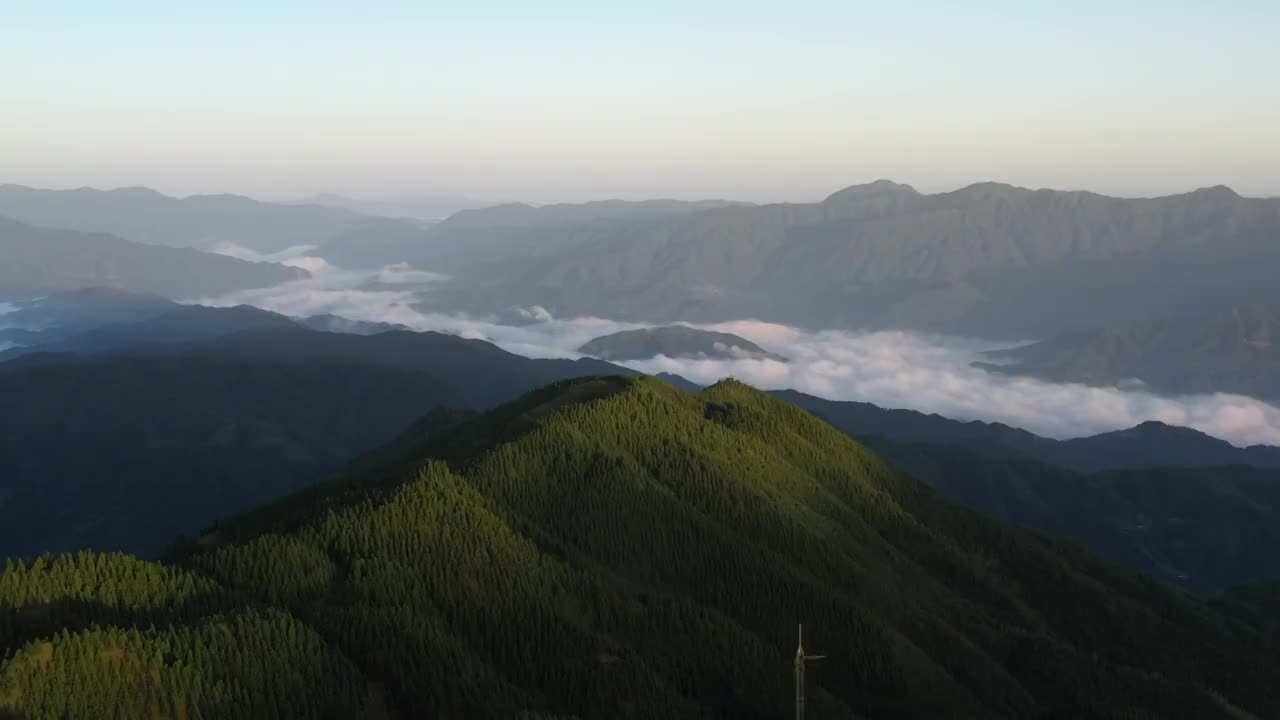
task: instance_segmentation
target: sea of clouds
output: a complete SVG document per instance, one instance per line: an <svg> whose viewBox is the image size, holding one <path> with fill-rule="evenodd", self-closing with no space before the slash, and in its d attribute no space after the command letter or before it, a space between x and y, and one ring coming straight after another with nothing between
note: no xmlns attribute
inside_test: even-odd
<svg viewBox="0 0 1280 720"><path fill-rule="evenodd" d="M958 419L1002 422L1053 438L1076 437L1125 428L1150 420L1191 427L1240 445L1259 444L1280 445L1280 409L1247 397L1225 394L1171 397L1155 395L1139 387L1097 387L1008 376L972 367L988 350L1010 347L1009 343L899 331L862 332L834 330L815 332L767 322L745 320L694 326L736 334L790 360L658 358L622 364L647 373L670 372L705 385L730 376L764 389L790 388L834 400L858 400L889 408L908 408ZM305 247L271 255L275 261L309 270L312 278L279 286L192 301L212 305L248 304L294 316L329 313L351 319L397 323L422 331L439 331L493 342L511 352L531 357L580 357L575 349L597 336L646 325L593 317L558 318L542 307L514 308L503 318L424 311L431 303L431 289L448 278L401 264L372 271L349 271L305 255ZM267 259L249 252L244 259Z"/></svg>

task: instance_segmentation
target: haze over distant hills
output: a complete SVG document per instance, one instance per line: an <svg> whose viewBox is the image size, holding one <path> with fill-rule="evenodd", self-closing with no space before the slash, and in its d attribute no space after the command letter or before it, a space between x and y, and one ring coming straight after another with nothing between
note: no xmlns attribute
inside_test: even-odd
<svg viewBox="0 0 1280 720"><path fill-rule="evenodd" d="M337 265L367 267L403 262L422 264L449 272L463 270L482 276L489 267L502 268L509 264L539 257L550 257L611 228L653 223L667 218L695 214L708 209L740 205L721 200L685 201L659 199L644 201L603 200L577 204L555 204L536 206L520 203L508 203L491 207L463 210L437 224L412 230L385 225L384 231L375 236L367 232L355 231L321 246L314 253Z"/></svg>
<svg viewBox="0 0 1280 720"><path fill-rule="evenodd" d="M138 243L207 249L230 243L264 252L272 252L299 245L317 244L338 233L369 222L369 218L346 210L318 205L291 205L262 202L233 194L199 195L182 198L171 197L147 188L49 190L13 185L0 185L0 215L35 225L89 232L106 232Z"/></svg>
<svg viewBox="0 0 1280 720"><path fill-rule="evenodd" d="M332 193L321 193L302 200L297 204L310 204L339 208L366 215L372 215L396 218L409 218L427 221L437 221L463 210L483 207L498 204L472 198L444 195L427 195L372 199L353 198Z"/></svg>
<svg viewBox="0 0 1280 720"><path fill-rule="evenodd" d="M265 263L252 263L229 257L183 248L162 247L133 242L101 232L90 233L37 227L0 217L0 291L42 291L111 286L135 292L152 293L178 298L222 294L232 291L269 286L307 277L307 272L297 268Z"/></svg>
<svg viewBox="0 0 1280 720"><path fill-rule="evenodd" d="M0 186L0 214L57 227L116 232L129 240L210 247L227 242L265 253L303 244L336 266L372 268L404 262L460 279L432 295L433 310L486 313L539 304L558 317L597 314L619 320L712 322L750 317L813 328L898 328L1012 339L1040 339L1065 331L1148 323L1251 305L1280 306L1280 287L1270 275L1280 263L1280 199L1243 198L1222 185L1159 198L1136 199L981 183L948 193L923 194L906 185L881 181L839 190L821 202L748 205L723 201L607 201L534 207L517 203L461 211L434 225L402 219L373 218L334 207L262 203L237 196L168 197L145 189L50 191Z"/></svg>
<svg viewBox="0 0 1280 720"><path fill-rule="evenodd" d="M1015 361L982 366L992 371L1030 375L1050 380L1096 384L1115 384L1139 380L1158 393L1185 393L1232 392L1280 403L1280 315L1280 305L1236 307L1148 323L1063 334L1034 344L996 353L997 358Z"/></svg>
<svg viewBox="0 0 1280 720"><path fill-rule="evenodd" d="M475 269L466 285L449 289L454 302L464 309L482 310L537 303L558 316L592 314L637 321L714 321L750 317L817 328L903 328L1016 339L1039 338L1064 330L1150 320L1247 303L1280 303L1280 287L1271 276L1280 262L1280 200L1243 198L1224 186L1159 198L1123 199L1089 193L1023 189L997 183L981 183L952 192L928 195L901 184L880 181L839 191L820 203L717 207L638 221L558 228L552 236L523 239L524 252L509 254L511 232L493 233L504 242L462 244L452 273ZM497 211L492 209L460 214L453 221L477 220Z"/></svg>
<svg viewBox="0 0 1280 720"><path fill-rule="evenodd" d="M11 185L0 188L0 200L68 223L109 224L126 217L129 231L156 241L180 242L174 228L195 227L196 242L235 242L253 259L291 242L341 268L403 267L439 280L426 290L368 284L361 289L408 291L407 304L425 313L509 317L513 308L541 307L555 319L589 315L645 324L760 319L813 329L905 329L1026 341L1099 329L1102 338L1067 358L1063 344L1037 346L1057 359L1023 363L1020 371L1051 379L1107 384L1142 376L1155 392L1238 392L1274 400L1267 352L1207 351L1205 334L1229 327L1224 315L1250 308L1280 307L1280 287L1271 276L1280 259L1280 200L1242 198L1221 185L1163 198L1129 199L982 183L946 193L924 194L887 180L843 189L818 203L747 205L725 201L611 201L535 206L518 203L464 210L435 225L402 218L370 217L335 208L264 203L228 195L175 199L150 191L38 191ZM1190 327L1164 332L1198 316L1211 318L1178 348L1165 342ZM91 272L85 284L111 283L110 277Z"/></svg>

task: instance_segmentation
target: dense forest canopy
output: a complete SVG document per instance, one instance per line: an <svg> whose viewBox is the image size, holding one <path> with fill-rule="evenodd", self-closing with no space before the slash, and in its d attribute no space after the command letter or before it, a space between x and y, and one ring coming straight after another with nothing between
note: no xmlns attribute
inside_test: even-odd
<svg viewBox="0 0 1280 720"><path fill-rule="evenodd" d="M1006 527L946 501L842 433L800 409L729 380L694 396L656 379L601 378L557 383L487 413L436 413L338 478L210 530L162 565L91 553L9 564L0 578L0 631L8 649L0 674L0 704L32 720L129 712L213 717L780 717L790 713L794 624L804 621L808 649L828 655L810 675L810 715L831 718L1269 717L1280 712L1273 690L1280 676L1275 646L1243 613L1223 612L1047 536Z"/></svg>

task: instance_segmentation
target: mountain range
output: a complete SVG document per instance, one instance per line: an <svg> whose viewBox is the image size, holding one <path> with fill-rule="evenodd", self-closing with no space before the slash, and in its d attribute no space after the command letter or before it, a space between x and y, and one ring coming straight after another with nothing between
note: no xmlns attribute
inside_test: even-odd
<svg viewBox="0 0 1280 720"><path fill-rule="evenodd" d="M902 184L880 181L843 190L818 203L715 207L638 220L571 224L540 235L525 220L520 231L501 226L506 211L487 209L461 213L431 230L434 245L459 248L447 271L467 279L445 297L462 309L493 312L512 305L541 305L557 316L602 315L621 320L712 322L749 317L813 328L900 328L1008 339L1039 339L1064 331L1151 321L1248 304L1280 304L1280 288L1270 275L1280 262L1280 199L1247 199L1222 186L1159 198L1133 199L982 183L946 193L924 194ZM462 220L489 228L471 232L450 225Z"/></svg>
<svg viewBox="0 0 1280 720"><path fill-rule="evenodd" d="M557 256L596 234L636 225L646 225L711 209L740 205L726 201L693 201L659 200L637 201L606 200L575 204L532 205L516 203L462 210L429 227L388 220L377 226L364 226L324 243L313 253L336 265L352 267L375 267L403 262L452 273L461 271L469 277L482 276L488 267L507 268L510 263Z"/></svg>
<svg viewBox="0 0 1280 720"><path fill-rule="evenodd" d="M138 243L210 250L227 243L263 252L274 252L293 246L318 244L343 231L369 222L370 218L346 210L318 205L293 205L261 202L242 196L227 194L172 197L147 188L49 190L13 185L0 185L0 216L39 226L96 233L108 233Z"/></svg>
<svg viewBox="0 0 1280 720"><path fill-rule="evenodd" d="M139 293L152 293L178 298L218 295L237 290L269 286L307 277L306 270L274 264L247 262L239 259L183 248L161 247L134 242L99 232L82 232L36 227L0 216L0 293L26 293L108 286Z"/></svg>
<svg viewBox="0 0 1280 720"><path fill-rule="evenodd" d="M96 552L6 563L0 588L0 706L31 720L137 713L205 717L769 718L789 714L794 696L789 670L797 623L804 623L806 650L825 656L809 672L808 712L826 718L1274 717L1280 665L1266 631L1265 600L1242 593L1212 605L1100 560L1081 548L1031 531L1009 528L949 502L834 428L791 405L729 381L693 396L656 379L610 378L556 383L486 413L433 416L325 483L220 525L174 551L165 565Z"/></svg>
<svg viewBox="0 0 1280 720"><path fill-rule="evenodd" d="M724 201L607 201L534 207L517 203L463 210L436 224L372 217L333 207L263 203L239 196L168 197L147 189L48 191L10 185L0 187L0 214L35 225L116 234L129 241L210 248L229 242L264 254L300 245L338 266L372 268L403 262L458 278L431 295L433 309L497 314L511 307L542 306L556 316L595 315L640 322L712 322L750 317L813 328L899 328L1018 340L1038 340L1066 332L1146 325L1251 306L1280 307L1280 292L1269 271L1280 263L1280 199L1244 198L1222 185L1164 197L1138 199L980 183L948 193L926 194L888 180L837 191L821 202L754 205Z"/></svg>
<svg viewBox="0 0 1280 720"><path fill-rule="evenodd" d="M354 198L331 193L321 193L302 200L297 204L308 205L318 205L338 208L365 215L395 218L405 218L431 222L440 220L462 210L478 208L497 204L471 198L446 195L428 195L406 196L381 199Z"/></svg>
<svg viewBox="0 0 1280 720"><path fill-rule="evenodd" d="M1280 305L1235 307L1132 326L1113 327L1067 333L1036 343L996 353L997 362L981 365L989 371L1029 375L1053 381L1079 382L1093 385L1139 383L1155 392L1166 394L1236 393L1280 404L1280 360L1275 343L1280 342L1280 314Z"/></svg>
<svg viewBox="0 0 1280 720"><path fill-rule="evenodd" d="M1149 421L1130 428L1084 437L1061 440L1039 436L1024 430L999 423L954 420L937 415L902 409L884 409L869 403L850 401L834 401L785 389L774 394L823 418L855 437L867 439L879 436L905 443L954 446L992 458L1016 457L1081 472L1159 467L1211 467L1234 465L1280 468L1280 447L1257 445L1242 448L1190 428Z"/></svg>

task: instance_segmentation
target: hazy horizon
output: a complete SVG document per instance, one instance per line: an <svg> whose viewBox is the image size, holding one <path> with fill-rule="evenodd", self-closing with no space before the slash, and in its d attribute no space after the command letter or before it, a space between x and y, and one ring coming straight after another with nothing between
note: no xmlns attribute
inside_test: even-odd
<svg viewBox="0 0 1280 720"><path fill-rule="evenodd" d="M594 195L586 194L569 197L552 197L545 199L525 197L483 197L444 190L415 192L393 191L382 194L343 193L324 189L304 196L277 196L225 188L198 192L186 193L140 183L127 183L116 185L69 184L58 186L41 185L0 177L0 188L9 185L37 190L60 192L83 190L110 192L140 189L153 191L177 199L206 196L229 195L243 196L261 202L284 204L323 204L329 199L376 204L410 203L423 200L458 203L459 207L486 207L510 203L521 203L539 206L614 201L638 202L648 200L705 201L723 201L761 204L778 203L816 203L843 189L885 180L909 186L923 194L942 194L985 183L1005 184L1034 191L1089 192L1111 197L1138 199L1183 194L1212 187L1226 186L1243 197L1270 199L1280 197L1280 193L1248 193L1224 183L1209 182L1158 193L1121 193L1105 192L1088 187L1027 186L998 179L979 179L954 185L927 187L895 178L867 178L804 195L751 198L719 195L680 195L671 193Z"/></svg>
<svg viewBox="0 0 1280 720"><path fill-rule="evenodd" d="M1190 2L1079 3L1061 8L1031 8L1005 1L962 7L930 1L902 7L819 1L775 8L721 2L617 8L577 2L541 4L535 9L509 2L439 8L397 3L228 3L200 7L138 2L106 6L75 0L14 8L0 33L0 63L25 70L1 76L0 150L8 181L40 187L147 186L175 195L226 192L290 201L326 191L359 199L443 194L497 201L568 202L615 197L725 198L755 202L817 199L839 188L883 177L933 192L987 180L1126 196L1163 195L1221 183L1249 196L1280 196L1280 97L1267 92L1280 51L1269 35L1280 20L1280 6L1256 1L1234 3L1229 11Z"/></svg>

